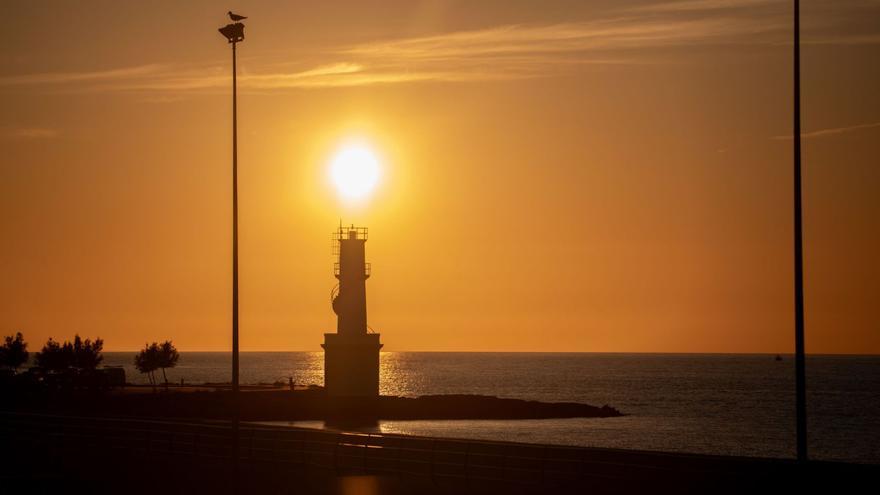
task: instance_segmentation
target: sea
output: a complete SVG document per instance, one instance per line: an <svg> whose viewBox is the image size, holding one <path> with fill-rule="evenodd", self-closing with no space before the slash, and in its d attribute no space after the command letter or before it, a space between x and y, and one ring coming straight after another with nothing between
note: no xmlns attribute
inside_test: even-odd
<svg viewBox="0 0 880 495"><path fill-rule="evenodd" d="M415 435L660 451L784 458L795 457L795 389L793 356L731 354L529 353L381 352L380 388L383 395L479 394L531 400L611 405L624 413L625 417L524 420L431 420L383 421L362 431ZM811 458L880 464L880 356L811 355L807 357L808 443ZM323 384L323 354L319 352L244 352L240 359L241 384L251 384L296 381L297 385ZM182 352L177 367L167 371L169 381L188 384L229 382L231 361L230 353ZM104 364L125 366L128 382L147 383L147 378L132 367L134 353L107 352ZM321 421L276 422L276 424L314 428L332 428Z"/></svg>

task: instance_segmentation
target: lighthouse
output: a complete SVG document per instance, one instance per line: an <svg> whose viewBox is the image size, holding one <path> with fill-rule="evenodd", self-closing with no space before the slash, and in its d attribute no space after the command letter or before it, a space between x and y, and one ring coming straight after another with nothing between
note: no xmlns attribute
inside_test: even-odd
<svg viewBox="0 0 880 495"><path fill-rule="evenodd" d="M328 396L343 397L377 397L379 392L379 352L382 346L379 334L373 332L367 324L366 297L366 280L370 277L371 267L365 260L365 246L368 236L368 229L364 227L344 227L340 226L332 237L333 251L335 256L334 273L338 283L331 292L331 305L337 316L337 333L324 333L324 357L325 389Z"/></svg>

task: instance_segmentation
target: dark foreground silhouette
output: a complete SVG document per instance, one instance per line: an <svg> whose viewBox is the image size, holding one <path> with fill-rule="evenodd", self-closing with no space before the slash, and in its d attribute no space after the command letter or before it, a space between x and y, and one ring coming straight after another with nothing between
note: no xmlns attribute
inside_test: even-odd
<svg viewBox="0 0 880 495"><path fill-rule="evenodd" d="M618 410L608 406L599 407L576 403L551 403L475 395L436 395L413 398L382 396L374 398L350 398L329 397L320 389L294 391L278 390L249 391L241 393L240 418L247 421L292 420L311 420L368 421L381 419L532 419L585 417L596 418L623 416ZM80 391L28 392L0 400L0 406L9 409L40 412L159 418L229 419L234 411L234 395L228 391L202 391L159 393L135 393L131 391L100 393Z"/></svg>
<svg viewBox="0 0 880 495"><path fill-rule="evenodd" d="M877 480L878 466L823 462L798 463L787 460L695 455L374 434L362 434L245 424L239 429L239 461L233 462L230 423L214 421L96 418L41 414L0 412L0 437L5 448L0 449L0 493L181 494L203 493L215 495L233 493L273 494L416 494L635 493L859 493Z"/></svg>

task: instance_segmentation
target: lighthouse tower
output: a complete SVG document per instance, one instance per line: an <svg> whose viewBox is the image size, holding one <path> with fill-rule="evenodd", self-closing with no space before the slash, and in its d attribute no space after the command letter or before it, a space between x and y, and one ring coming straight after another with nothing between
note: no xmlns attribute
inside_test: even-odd
<svg viewBox="0 0 880 495"><path fill-rule="evenodd" d="M337 316L337 333L325 333L324 350L325 390L328 395L339 397L376 397L379 392L379 365L380 335L371 331L367 325L365 284L370 275L370 264L365 262L365 245L368 235L368 228L340 226L333 236L333 247L337 260L334 266L334 274L339 282L331 294L332 307Z"/></svg>

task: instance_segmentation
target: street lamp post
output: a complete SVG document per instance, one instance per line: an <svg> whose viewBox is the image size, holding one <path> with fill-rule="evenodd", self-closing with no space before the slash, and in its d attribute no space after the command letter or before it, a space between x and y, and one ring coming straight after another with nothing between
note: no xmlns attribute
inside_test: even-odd
<svg viewBox="0 0 880 495"><path fill-rule="evenodd" d="M795 358L796 380L796 416L797 460L804 463L808 459L807 438L807 427L805 371L804 303L803 257L802 208L801 163L801 124L800 79L799 0L794 0L794 111L793 134L794 174L794 237L795 303Z"/></svg>
<svg viewBox="0 0 880 495"><path fill-rule="evenodd" d="M239 304L238 281L238 204L237 181L237 113L236 44L244 40L244 25L238 21L223 27L218 30L228 41L232 46L232 181L233 185L232 204L232 231L233 243L232 254L233 258L232 293L232 396L233 400L232 429L232 454L235 483L237 489L239 470L239 432L240 410L239 369Z"/></svg>

